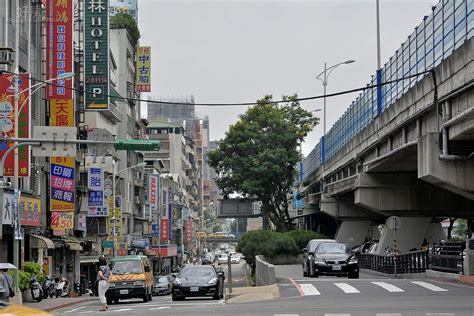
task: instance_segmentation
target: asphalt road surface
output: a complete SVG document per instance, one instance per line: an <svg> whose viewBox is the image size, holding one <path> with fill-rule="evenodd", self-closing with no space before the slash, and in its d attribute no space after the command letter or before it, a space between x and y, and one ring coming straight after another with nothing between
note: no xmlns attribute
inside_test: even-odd
<svg viewBox="0 0 474 316"><path fill-rule="evenodd" d="M260 315L283 316L309 315L320 316L464 316L474 316L474 287L466 284L424 278L416 279L392 279L378 276L368 273L361 273L361 279L352 279L332 277L308 278L301 275L301 266L277 266L276 273L281 295L280 299L252 303L226 304L222 301L214 301L210 299L187 299L181 302L172 302L170 296L154 297L153 302L145 303L135 300L124 301L117 305L112 305L108 312L98 312L98 304L71 307L56 312L57 315L86 315L90 314L131 315L227 315ZM233 265L233 271L236 279L242 279L243 272L242 265Z"/></svg>

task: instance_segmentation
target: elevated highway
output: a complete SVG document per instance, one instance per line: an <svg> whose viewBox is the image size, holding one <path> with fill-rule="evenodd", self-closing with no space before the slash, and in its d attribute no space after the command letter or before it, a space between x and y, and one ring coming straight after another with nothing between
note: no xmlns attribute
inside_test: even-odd
<svg viewBox="0 0 474 316"><path fill-rule="evenodd" d="M408 39L384 67L382 71L382 82L407 77L413 74L427 72L423 75L383 86L379 95L375 88L363 92L303 162L304 197L305 207L314 213L323 213L331 216L340 223L335 239L354 245L362 243L366 238L380 239L378 252L392 246L393 234L386 225L380 233L375 225L385 223L388 216L396 215L402 218L402 226L397 233L398 249L403 252L413 248L419 249L424 240L428 242L445 238L439 220L450 217L474 219L474 38L474 8L472 0L440 3L434 8L431 16L425 18ZM436 44L428 40L437 36L438 27L444 30ZM458 23L451 21L451 13L458 17Z"/></svg>

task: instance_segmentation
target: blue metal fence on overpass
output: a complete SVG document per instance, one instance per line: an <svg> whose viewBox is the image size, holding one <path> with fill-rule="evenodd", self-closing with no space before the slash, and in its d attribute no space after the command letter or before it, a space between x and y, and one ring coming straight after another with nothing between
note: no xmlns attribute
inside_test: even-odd
<svg viewBox="0 0 474 316"><path fill-rule="evenodd" d="M432 12L429 16L425 16L421 24L416 27L414 31L383 67L381 72L382 82L387 82L432 69L437 66L453 52L474 35L474 0L442 0L432 8ZM303 162L303 181L320 167L323 162L330 158L352 138L382 112L397 100L420 80L424 77L420 76L382 86L381 100L377 109L377 92L375 87L364 90L349 107L315 147ZM376 78L375 73L367 86L372 86L376 84Z"/></svg>

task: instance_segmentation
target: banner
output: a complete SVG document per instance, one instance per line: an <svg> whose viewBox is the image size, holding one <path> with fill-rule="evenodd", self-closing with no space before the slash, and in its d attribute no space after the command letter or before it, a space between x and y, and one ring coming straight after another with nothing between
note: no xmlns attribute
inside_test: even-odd
<svg viewBox="0 0 474 316"><path fill-rule="evenodd" d="M86 110L107 110L109 107L109 49L109 0L84 1L84 75L84 102Z"/></svg>
<svg viewBox="0 0 474 316"><path fill-rule="evenodd" d="M151 47L137 47L136 60L137 58L136 65L136 87L135 92L151 92Z"/></svg>
<svg viewBox="0 0 474 316"><path fill-rule="evenodd" d="M67 229L73 229L74 227L74 213L72 212L51 212L51 228L54 230L64 231Z"/></svg>
<svg viewBox="0 0 474 316"><path fill-rule="evenodd" d="M107 200L109 211L107 222L107 231L110 238L113 238L114 235L117 235L118 240L121 240L123 236L122 213L121 207L122 201L122 196L116 196L115 206L113 202L113 197L109 197Z"/></svg>
<svg viewBox="0 0 474 316"><path fill-rule="evenodd" d="M2 74L0 77L0 137L15 137L15 111L14 107L15 75L11 74ZM18 92L24 91L19 96L18 106L20 111L19 114L18 137L23 138L30 138L30 121L29 82L30 74L21 74L18 83ZM22 177L29 177L30 159L30 150L29 146L23 146L18 149L18 175ZM12 151L7 158L4 165L4 177L14 177L14 155ZM0 142L0 159L2 158L9 147L13 146L14 142Z"/></svg>
<svg viewBox="0 0 474 316"><path fill-rule="evenodd" d="M50 178L50 208L52 212L59 212L63 211L68 212L73 212L75 209L75 176L74 171L75 161L75 157L51 157Z"/></svg>
<svg viewBox="0 0 474 316"><path fill-rule="evenodd" d="M161 228L160 226L161 232L161 241L166 241L169 239L168 220L167 218L162 218L161 221Z"/></svg>
<svg viewBox="0 0 474 316"><path fill-rule="evenodd" d="M41 226L41 200L38 198L20 195L19 202L19 218L21 226ZM14 197L11 193L4 192L3 197L3 225L12 225L14 217L13 211Z"/></svg>
<svg viewBox="0 0 474 316"><path fill-rule="evenodd" d="M73 64L74 60L73 51L73 22L74 18L73 11L73 0L46 0L46 52L47 56L46 61L46 80L53 79L64 73L73 72ZM73 80L60 79L53 81L54 85L47 85L47 99L73 99Z"/></svg>
<svg viewBox="0 0 474 316"><path fill-rule="evenodd" d="M70 127L75 126L74 113L75 115L74 106L74 101L71 99L50 99L50 126L63 126Z"/></svg>
<svg viewBox="0 0 474 316"><path fill-rule="evenodd" d="M191 220L186 220L185 223L185 239L188 244L192 243L193 231L193 221Z"/></svg>
<svg viewBox="0 0 474 316"><path fill-rule="evenodd" d="M88 169L88 186L89 190L88 194L89 196L88 201L88 205L89 209L96 207L104 207L104 172L103 168L97 167L92 167Z"/></svg>
<svg viewBox="0 0 474 316"><path fill-rule="evenodd" d="M137 0L129 0L125 1L121 0L110 0L110 16L113 16L117 14L127 14L134 18L137 23Z"/></svg>

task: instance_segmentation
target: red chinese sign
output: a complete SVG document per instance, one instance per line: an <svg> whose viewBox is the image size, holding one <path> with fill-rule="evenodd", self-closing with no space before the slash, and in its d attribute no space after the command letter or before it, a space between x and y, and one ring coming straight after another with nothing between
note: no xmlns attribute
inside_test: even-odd
<svg viewBox="0 0 474 316"><path fill-rule="evenodd" d="M15 81L15 75L11 74L2 74L0 77L0 136L15 137L15 114L14 103ZM18 92L23 92L19 95L18 106L19 108L18 137L23 138L30 138L30 131L29 90L29 74L21 74L18 83ZM18 149L18 175L24 177L29 177L30 155L29 146L23 146ZM4 176L10 177L14 176L14 156L12 152L6 159L4 167ZM12 142L6 143L0 141L0 160L10 147L15 144Z"/></svg>
<svg viewBox="0 0 474 316"><path fill-rule="evenodd" d="M161 240L164 241L168 240L169 236L168 227L168 219L166 218L162 218L161 221Z"/></svg>
<svg viewBox="0 0 474 316"><path fill-rule="evenodd" d="M191 242L192 244L193 230L193 221L191 220L186 220L185 223L185 233L186 243L190 244Z"/></svg>
<svg viewBox="0 0 474 316"><path fill-rule="evenodd" d="M73 72L73 0L47 0L46 10L47 18L46 46L47 44L46 75L48 80L55 78L64 73ZM47 99L72 99L72 80L59 79L54 81L54 85L48 85L47 90Z"/></svg>

